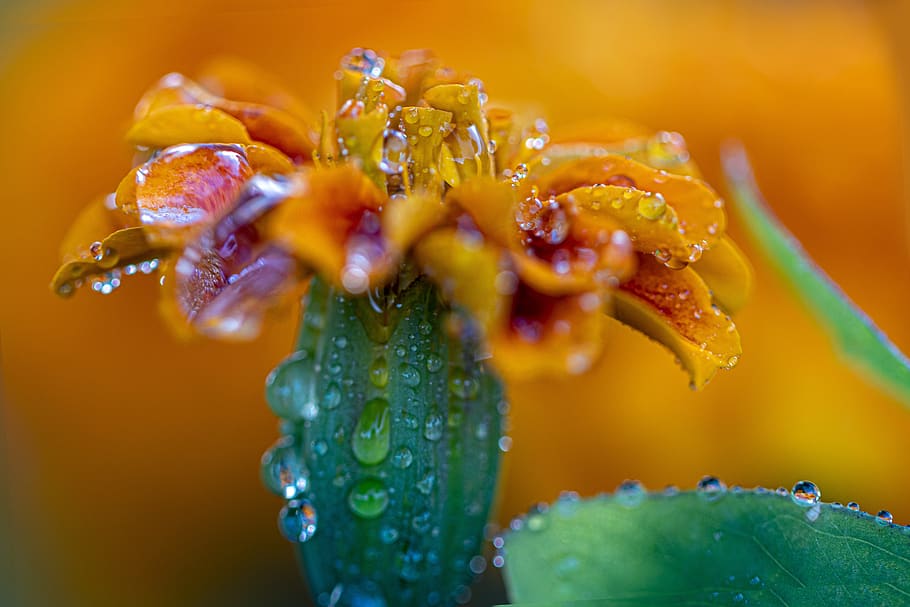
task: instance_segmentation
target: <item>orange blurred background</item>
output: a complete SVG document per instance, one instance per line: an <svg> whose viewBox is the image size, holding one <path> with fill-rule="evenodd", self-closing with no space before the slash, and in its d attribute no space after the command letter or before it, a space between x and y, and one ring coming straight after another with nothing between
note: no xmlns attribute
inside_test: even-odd
<svg viewBox="0 0 910 607"><path fill-rule="evenodd" d="M0 7L0 169L4 188L2 335L4 449L13 541L13 604L93 606L305 604L291 549L275 530L279 500L260 487L258 457L277 435L276 422L263 401L263 377L292 347L294 317L275 323L253 344L176 343L157 316L154 280L137 278L108 298L82 292L70 301L58 300L46 287L56 266L58 244L80 208L93 197L111 190L129 167L130 153L121 139L137 98L161 75L174 69L191 73L211 57L228 54L254 61L276 75L314 109L333 105L333 71L341 55L355 45L386 50L433 47L443 59L482 78L493 102L531 103L554 127L590 117L619 116L684 134L711 183L722 189L717 149L728 137L742 140L751 154L759 181L772 206L820 263L905 351L910 351L906 144L908 52L895 24L910 22L906 3L894 2L578 2L394 2L161 1L144 3L89 0ZM717 474L729 484L779 486L807 477L820 485L826 501L857 501L867 510L890 509L898 523L910 523L910 475L906 466L910 411L851 373L812 318L753 251L734 218L732 231L753 258L757 285L752 303L737 319L746 352L736 371L720 374L704 392L692 393L670 354L630 330L614 326L603 362L587 377L511 386L513 443L501 487L500 521L567 488L589 495L635 477L654 489L671 483L690 488L705 473Z"/></svg>

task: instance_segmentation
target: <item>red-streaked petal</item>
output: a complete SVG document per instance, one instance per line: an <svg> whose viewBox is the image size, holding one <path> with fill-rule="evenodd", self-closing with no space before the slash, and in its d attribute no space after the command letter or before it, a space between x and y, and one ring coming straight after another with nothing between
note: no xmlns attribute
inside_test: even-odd
<svg viewBox="0 0 910 607"><path fill-rule="evenodd" d="M667 347L676 354L684 368L689 372L693 386L700 389L721 368L729 368L736 364L742 352L739 335L729 317L713 304L709 289L693 269L670 270L649 256L641 255L638 272L614 294L614 316L619 320L639 330Z"/></svg>

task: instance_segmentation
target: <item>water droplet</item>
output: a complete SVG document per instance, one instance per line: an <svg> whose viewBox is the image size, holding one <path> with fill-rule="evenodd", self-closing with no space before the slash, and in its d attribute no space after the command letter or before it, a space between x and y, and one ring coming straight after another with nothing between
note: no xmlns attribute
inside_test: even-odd
<svg viewBox="0 0 910 607"><path fill-rule="evenodd" d="M362 464L369 465L379 464L387 455L390 447L389 403L384 399L376 398L370 400L365 404L355 427L352 437L352 448L355 456Z"/></svg>
<svg viewBox="0 0 910 607"><path fill-rule="evenodd" d="M498 442L498 447L501 452L505 453L511 450L513 442L512 438L508 436L501 436Z"/></svg>
<svg viewBox="0 0 910 607"><path fill-rule="evenodd" d="M398 530L394 527L389 525L385 525L380 530L380 540L385 544L391 544L398 540L399 534Z"/></svg>
<svg viewBox="0 0 910 607"><path fill-rule="evenodd" d="M308 352L302 350L293 353L272 370L266 380L266 398L271 409L277 416L288 419L314 419L318 413L319 408L314 399L314 382L316 381L314 363Z"/></svg>
<svg viewBox="0 0 910 607"><path fill-rule="evenodd" d="M698 483L696 487L697 493L707 500L712 501L716 500L723 496L727 490L725 483L713 476L704 476Z"/></svg>
<svg viewBox="0 0 910 607"><path fill-rule="evenodd" d="M399 469L405 469L409 467L413 460L413 455L411 451L408 447L402 446L395 451L392 456L392 464Z"/></svg>
<svg viewBox="0 0 910 607"><path fill-rule="evenodd" d="M321 456L326 454L328 450L328 444L325 440L319 439L314 441L312 445L312 450L317 456Z"/></svg>
<svg viewBox="0 0 910 607"><path fill-rule="evenodd" d="M641 504L646 497L647 493L642 483L636 480L626 480L618 486L615 492L615 497L618 503L624 506L633 507Z"/></svg>
<svg viewBox="0 0 910 607"><path fill-rule="evenodd" d="M877 522L881 523L879 524L889 525L893 523L893 516L889 511L885 510L880 510L876 516Z"/></svg>
<svg viewBox="0 0 910 607"><path fill-rule="evenodd" d="M283 536L290 541L300 543L305 542L313 536L317 529L317 512L314 506L307 500L291 500L281 510L278 517L278 523L279 529Z"/></svg>
<svg viewBox="0 0 910 607"><path fill-rule="evenodd" d="M444 431L445 424L442 416L438 414L431 414L426 417L424 425L424 435L427 440L433 441L437 441L441 439Z"/></svg>
<svg viewBox="0 0 910 607"><path fill-rule="evenodd" d="M342 335L338 335L333 338L333 342L336 347L340 349L345 349L348 344L348 340L346 336Z"/></svg>
<svg viewBox="0 0 910 607"><path fill-rule="evenodd" d="M852 511L856 512L860 511L860 507L858 503L852 501L847 503L846 507Z"/></svg>
<svg viewBox="0 0 910 607"><path fill-rule="evenodd" d="M410 387L418 387L421 381L420 371L415 367L406 363L402 363L399 368L399 372L403 383Z"/></svg>
<svg viewBox="0 0 910 607"><path fill-rule="evenodd" d="M270 491L288 500L298 498L306 492L309 481L309 473L304 463L303 458L291 437L283 437L265 452L261 459L261 476L264 484Z"/></svg>
<svg viewBox="0 0 910 607"><path fill-rule="evenodd" d="M431 526L431 512L428 510L414 516L411 521L411 525L414 530L419 533L425 533L429 531Z"/></svg>
<svg viewBox="0 0 910 607"><path fill-rule="evenodd" d="M745 596L741 593L736 593L733 597L733 601L736 602L743 602Z"/></svg>
<svg viewBox="0 0 910 607"><path fill-rule="evenodd" d="M355 483L348 496L348 505L354 514L365 519L372 519L378 517L386 510L389 500L388 492L381 480L374 478L365 478Z"/></svg>
<svg viewBox="0 0 910 607"><path fill-rule="evenodd" d="M374 51L370 49L356 48L345 55L341 61L341 68L354 71L373 78L379 78L384 70L385 64L385 60Z"/></svg>
<svg viewBox="0 0 910 607"><path fill-rule="evenodd" d="M471 572L475 575L479 575L483 573L486 569L487 565L487 561L484 557L480 555L475 555L469 562L469 568Z"/></svg>
<svg viewBox="0 0 910 607"><path fill-rule="evenodd" d="M427 356L426 363L426 367L429 372L434 373L438 371L442 368L444 363L442 359L439 355L431 353Z"/></svg>
<svg viewBox="0 0 910 607"><path fill-rule="evenodd" d="M121 286L121 273L119 269L114 269L110 271L93 278L91 285L92 290L97 293L104 295L108 295Z"/></svg>
<svg viewBox="0 0 910 607"><path fill-rule="evenodd" d="M526 525L527 529L533 532L538 532L546 528L547 524L547 518L542 514L536 512L529 515L526 521Z"/></svg>
<svg viewBox="0 0 910 607"><path fill-rule="evenodd" d="M757 576L755 576L748 581L752 585L757 585L761 583L761 579Z"/></svg>
<svg viewBox="0 0 910 607"><path fill-rule="evenodd" d="M383 154L379 165L381 170L386 174L393 175L402 173L407 164L409 157L409 147L406 135L400 131L396 130L387 130L383 145Z"/></svg>
<svg viewBox="0 0 910 607"><path fill-rule="evenodd" d="M796 483L793 487L791 493L792 500L797 504L806 506L813 505L819 502L821 495L821 491L813 482L803 480Z"/></svg>
<svg viewBox="0 0 910 607"><path fill-rule="evenodd" d="M381 355L377 357L370 363L368 371L370 380L373 385L379 388L383 388L387 385L389 378L388 366L385 357Z"/></svg>
<svg viewBox="0 0 910 607"><path fill-rule="evenodd" d="M333 409L338 407L341 401L342 395L340 387L335 382L331 382L326 388L321 403L322 406L327 409Z"/></svg>
<svg viewBox="0 0 910 607"><path fill-rule="evenodd" d="M658 193L647 194L640 197L638 203L638 214L642 217L648 220L653 221L660 219L666 212L666 202L662 194Z"/></svg>
<svg viewBox="0 0 910 607"><path fill-rule="evenodd" d="M428 495L430 494L435 483L435 475L432 471L427 471L424 475L416 484L418 491L424 495Z"/></svg>
<svg viewBox="0 0 910 607"><path fill-rule="evenodd" d="M455 396L464 399L470 399L475 397L479 390L479 385L476 379L467 374L463 368L458 367L452 370L450 375L449 382L450 392Z"/></svg>

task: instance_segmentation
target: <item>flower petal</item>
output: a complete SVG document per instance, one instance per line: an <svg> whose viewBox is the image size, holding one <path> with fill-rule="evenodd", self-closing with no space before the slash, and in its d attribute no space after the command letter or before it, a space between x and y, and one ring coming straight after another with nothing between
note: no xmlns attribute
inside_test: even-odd
<svg viewBox="0 0 910 607"><path fill-rule="evenodd" d="M704 282L693 269L670 270L650 256L640 255L638 272L614 294L614 316L619 320L639 330L667 347L676 354L684 368L689 372L693 387L700 388L706 384L718 369L734 367L742 352L739 335L732 321L712 304L710 293Z"/></svg>
<svg viewBox="0 0 910 607"><path fill-rule="evenodd" d="M723 233L726 223L723 202L707 184L694 178L667 173L621 156L608 155L603 157L587 158L567 163L554 169L550 167L538 167L536 179L529 180L544 194L559 194L581 186L600 184L620 186L660 195L668 206L674 210L678 218L678 227L689 243L687 255L680 255L680 251L670 253L681 261L696 262L702 250L716 242Z"/></svg>
<svg viewBox="0 0 910 607"><path fill-rule="evenodd" d="M155 109L133 124L127 133L126 139L131 145L151 148L162 148L185 143L228 143L247 144L252 142L243 123L223 111L202 105L175 105Z"/></svg>
<svg viewBox="0 0 910 607"><path fill-rule="evenodd" d="M591 292L560 296L552 296L537 291L526 283L520 281L512 298L507 322L491 333L488 339L496 367L509 379L525 379L544 374L554 375L577 374L587 371L601 353L604 327L606 323L603 295Z"/></svg>
<svg viewBox="0 0 910 607"><path fill-rule="evenodd" d="M409 174L413 175L413 181L410 185L406 184L406 189L429 195L441 196L444 188L443 176L446 172L441 167L443 140L451 128L452 113L432 108L418 107L404 107L402 111L401 125L408 140L410 151L410 171L404 171L403 176L408 179Z"/></svg>
<svg viewBox="0 0 910 607"><path fill-rule="evenodd" d="M262 220L279 204L288 198L297 185L283 178L271 178L260 175L248 181L230 211L199 235L169 267L164 279L165 295L162 301L162 311L178 334L187 335L194 333L225 339L248 339L256 336L266 313L290 294L301 277L298 263L291 254L265 239L262 229Z"/></svg>
<svg viewBox="0 0 910 607"><path fill-rule="evenodd" d="M296 162L309 161L314 145L314 135L306 125L293 115L279 109L262 104L226 99L213 94L181 74L173 73L164 77L140 100L135 113L138 122L153 112L165 107L188 104L208 106L223 111L238 120L244 125L252 139L268 144L280 150Z"/></svg>
<svg viewBox="0 0 910 607"><path fill-rule="evenodd" d="M284 246L306 265L320 272L324 277L354 294L359 294L388 278L390 260L387 246L382 237L379 211L387 196L364 174L350 165L302 173L295 177L300 189L295 195L283 203L269 220L268 227L270 237Z"/></svg>
<svg viewBox="0 0 910 607"><path fill-rule="evenodd" d="M421 239L415 246L415 256L422 269L440 288L447 299L468 311L484 332L503 323L507 309L507 297L514 288L515 274L509 270L504 256L498 247L486 244L479 234L451 228L445 228L433 232Z"/></svg>
<svg viewBox="0 0 910 607"><path fill-rule="evenodd" d="M432 107L452 113L454 128L446 138L446 143L453 159L461 180L465 180L478 176L493 175L493 158L489 150L489 136L487 124L480 100L480 90L477 84L441 84L428 89L424 94L424 100Z"/></svg>
<svg viewBox="0 0 910 607"><path fill-rule="evenodd" d="M93 203L84 210L74 223L63 243L61 254L62 264L53 278L51 288L60 296L71 296L77 287L92 278L115 273L121 268L141 265L143 269L155 269L148 263L170 254L170 249L153 246L148 240L142 227L132 226L130 219L115 208L110 196Z"/></svg>
<svg viewBox="0 0 910 607"><path fill-rule="evenodd" d="M725 236L712 247L704 252L700 260L692 266L710 289L714 300L729 314L735 313L743 307L749 298L752 289L753 271L745 256L730 238Z"/></svg>
<svg viewBox="0 0 910 607"><path fill-rule="evenodd" d="M449 214L450 208L436 198L417 194L407 197L394 197L385 204L382 211L382 231L398 258L402 258L412 245L431 230L445 221Z"/></svg>

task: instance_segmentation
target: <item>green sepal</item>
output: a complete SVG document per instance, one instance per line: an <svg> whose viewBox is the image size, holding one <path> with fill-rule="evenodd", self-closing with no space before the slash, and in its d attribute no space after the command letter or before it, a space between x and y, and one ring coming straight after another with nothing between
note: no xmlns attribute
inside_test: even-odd
<svg viewBox="0 0 910 607"><path fill-rule="evenodd" d="M500 455L498 444L502 429L503 395L501 382L486 367L477 337L470 333L470 325L445 306L434 287L421 277L402 287L391 287L362 298L349 298L315 278L306 298L297 351L273 372L266 394L274 410L286 419L285 429L303 461L289 472L309 475L304 490L297 492L300 484L286 483L275 491L288 499L307 501L319 516L315 531L297 545L306 578L317 604L421 605L454 604L472 580L471 559L478 556L495 491ZM265 456L267 485L273 489L282 483L270 453Z"/></svg>

